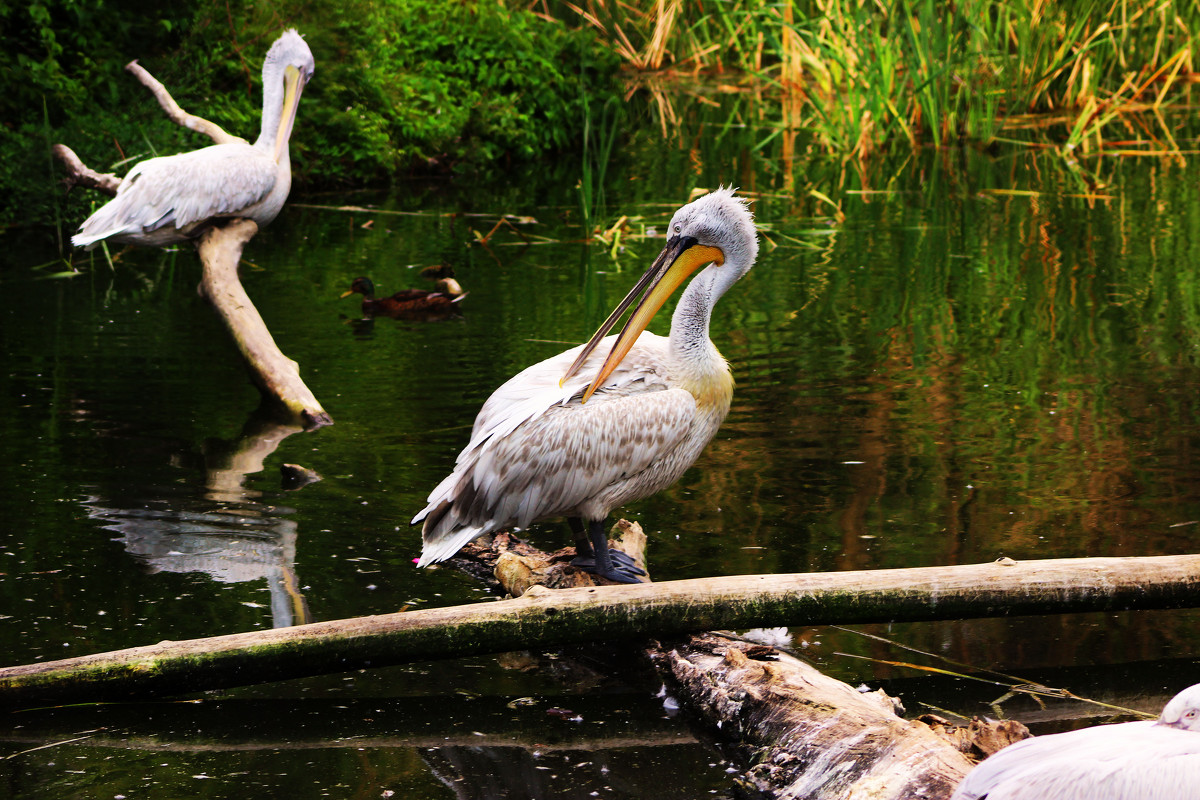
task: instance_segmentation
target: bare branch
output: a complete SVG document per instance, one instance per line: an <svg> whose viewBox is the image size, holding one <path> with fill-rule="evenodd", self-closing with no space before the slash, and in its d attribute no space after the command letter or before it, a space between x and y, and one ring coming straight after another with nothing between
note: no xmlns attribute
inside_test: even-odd
<svg viewBox="0 0 1200 800"><path fill-rule="evenodd" d="M215 123L206 119L184 112L165 87L135 60L126 65L126 69L148 88L171 120L184 127L207 136L217 144L234 143L245 143L244 139L228 133Z"/></svg>
<svg viewBox="0 0 1200 800"><path fill-rule="evenodd" d="M68 173L64 181L69 189L78 186L94 189L114 197L122 180L112 173L99 173L86 166L70 148L62 144L57 144L52 147L52 153L64 164Z"/></svg>

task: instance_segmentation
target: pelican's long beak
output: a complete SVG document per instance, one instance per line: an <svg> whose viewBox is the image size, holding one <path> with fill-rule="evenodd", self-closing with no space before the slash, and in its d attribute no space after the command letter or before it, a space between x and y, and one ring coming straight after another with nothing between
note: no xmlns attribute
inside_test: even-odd
<svg viewBox="0 0 1200 800"><path fill-rule="evenodd" d="M278 164L282 151L286 146L290 137L298 108L298 104L305 82L299 69L292 65L288 65L284 72L285 92L283 106L278 128L276 132L273 159Z"/></svg>
<svg viewBox="0 0 1200 800"><path fill-rule="evenodd" d="M582 402L586 402L623 360L659 309L681 284L698 268L709 263L724 264L724 253L718 248L699 244L692 237L671 237L653 264L592 337L563 377L564 381L575 373L624 312L641 295L643 296L626 323L602 367L583 395Z"/></svg>

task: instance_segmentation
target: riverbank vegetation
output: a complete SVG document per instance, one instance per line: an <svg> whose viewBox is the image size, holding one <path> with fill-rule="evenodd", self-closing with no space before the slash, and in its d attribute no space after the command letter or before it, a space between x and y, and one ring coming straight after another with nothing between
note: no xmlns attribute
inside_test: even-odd
<svg viewBox="0 0 1200 800"><path fill-rule="evenodd" d="M1016 137L1083 150L1137 146L1153 154L1174 150L1171 132L1158 115L1164 106L1189 103L1197 75L1196 37L1200 32L1200 6L1189 0L1077 0L1060 4L1043 0L966 0L952 4L930 0L794 0L783 4L766 0L659 0L632 5L593 0L566 1L555 13L591 27L634 70L672 69L696 75L747 75L769 82L777 91L780 125L811 130L823 148L838 155L865 157L893 145L991 144ZM1133 122L1128 114L1147 115Z"/></svg>
<svg viewBox="0 0 1200 800"><path fill-rule="evenodd" d="M127 0L45 0L0 9L0 21L12 45L0 54L0 70L9 86L1 96L0 178L9 189L1 213L8 224L54 218L59 199L47 146L65 140L95 167L123 172L133 160L200 146L192 135L168 123L121 66L136 56L169 86L184 107L252 139L259 124L258 66L272 36L289 24L302 29L317 56L317 73L303 100L293 152L295 186L306 189L384 186L399 176L428 172L496 170L553 156L579 162L586 206L604 196L597 154L620 154L613 142L636 135L670 138L682 121L680 82L707 87L689 96L703 105L711 88L753 96L737 123L749 131L747 147L768 150L786 173L798 149L864 165L920 145L998 147L1013 142L1058 148L1069 162L1100 153L1178 154L1182 149L1164 110L1192 103L1200 7L1189 0L1076 0L1072 2L969 0L950 5L929 0L640 0L505 0L501 2L314 0L284 16L269 7L240 3L163 4L151 10Z"/></svg>
<svg viewBox="0 0 1200 800"><path fill-rule="evenodd" d="M11 4L0 11L0 24L15 44L0 54L0 69L11 89L0 94L0 118L9 135L0 139L0 180L9 188L0 217L10 222L53 219L55 169L48 153L51 142L66 141L93 168L124 173L135 160L205 146L196 136L167 121L146 91L121 68L135 57L169 88L182 107L251 140L257 135L261 110L260 66L271 42L285 26L298 27L316 55L316 74L304 93L292 147L294 185L310 189L385 186L394 178L415 172L492 169L573 149L585 123L584 104L618 97L618 58L600 45L594 32L539 17L519 5L411 0L401 3L373 3L368 0L314 0L282 16L274 7L243 3L162 4L153 8L121 0L47 0L29 5Z"/></svg>

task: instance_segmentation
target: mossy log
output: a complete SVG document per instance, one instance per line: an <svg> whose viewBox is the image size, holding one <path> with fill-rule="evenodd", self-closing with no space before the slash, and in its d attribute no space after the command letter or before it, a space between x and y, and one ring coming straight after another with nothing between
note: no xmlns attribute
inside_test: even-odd
<svg viewBox="0 0 1200 800"><path fill-rule="evenodd" d="M1200 555L1135 558L1088 558L831 573L737 576L643 584L550 590L536 585L517 599L374 616L155 645L43 663L0 669L0 704L12 705L172 695L432 659L610 640L627 640L715 630L773 626L873 623L1088 611L1193 607L1200 605Z"/></svg>

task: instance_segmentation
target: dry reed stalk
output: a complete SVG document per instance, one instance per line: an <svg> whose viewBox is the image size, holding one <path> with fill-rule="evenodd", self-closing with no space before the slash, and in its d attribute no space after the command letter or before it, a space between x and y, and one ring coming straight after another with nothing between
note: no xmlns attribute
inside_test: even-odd
<svg viewBox="0 0 1200 800"><path fill-rule="evenodd" d="M781 17L782 25L781 35L782 57L782 67L781 82L786 93L790 94L801 86L802 78L802 61L800 51L801 44L799 35L794 28L794 10L792 1L788 0L778 13ZM788 118L788 124L792 125L792 120Z"/></svg>
<svg viewBox="0 0 1200 800"><path fill-rule="evenodd" d="M661 69L665 58L670 38L674 29L675 21L682 4L682 0L656 0L655 21L652 37L643 54L641 66L656 70Z"/></svg>

